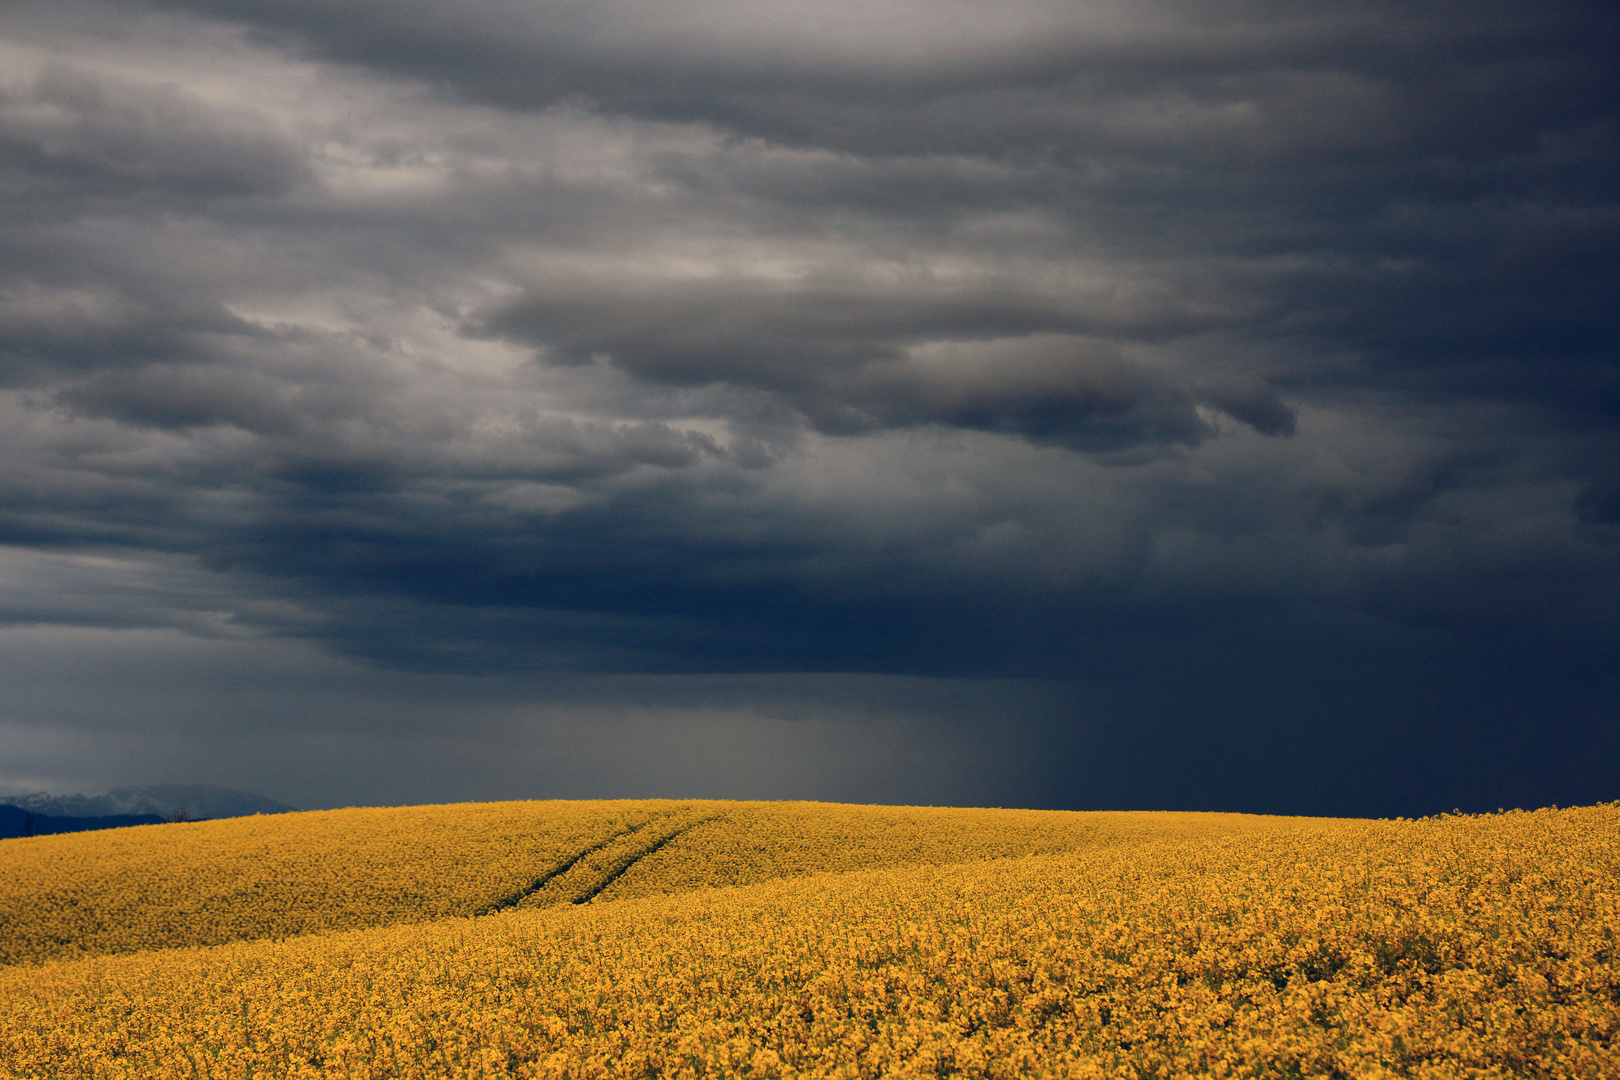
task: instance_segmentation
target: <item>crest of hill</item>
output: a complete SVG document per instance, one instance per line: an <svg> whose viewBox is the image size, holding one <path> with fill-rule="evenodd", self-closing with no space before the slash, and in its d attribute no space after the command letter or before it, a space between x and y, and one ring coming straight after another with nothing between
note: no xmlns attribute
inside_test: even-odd
<svg viewBox="0 0 1620 1080"><path fill-rule="evenodd" d="M1226 814L1074 812L659 800L519 802L377 809L363 808L229 819L13 840L0 847L0 964L32 963L61 958L272 938L621 899L833 872L954 863L1300 829L1311 820Z"/></svg>

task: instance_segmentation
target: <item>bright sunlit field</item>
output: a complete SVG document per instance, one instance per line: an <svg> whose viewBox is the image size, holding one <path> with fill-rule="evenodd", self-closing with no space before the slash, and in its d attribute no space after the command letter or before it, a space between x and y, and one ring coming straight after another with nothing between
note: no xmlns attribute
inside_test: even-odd
<svg viewBox="0 0 1620 1080"><path fill-rule="evenodd" d="M307 813L0 842L0 1047L0 1077L232 1077L1525 1076L1620 1077L1620 805L1403 821L865 807L824 804L627 801L487 804Z"/></svg>

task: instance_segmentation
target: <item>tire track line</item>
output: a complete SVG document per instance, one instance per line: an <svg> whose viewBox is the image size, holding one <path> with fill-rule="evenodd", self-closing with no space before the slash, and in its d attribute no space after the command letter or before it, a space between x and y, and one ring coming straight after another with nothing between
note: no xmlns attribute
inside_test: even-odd
<svg viewBox="0 0 1620 1080"><path fill-rule="evenodd" d="M580 851L565 861L557 865L525 888L508 898L475 911L475 915L495 914L513 907L542 889L552 881L565 874L584 859L625 837L648 827L653 822L649 821L623 829Z"/></svg>
<svg viewBox="0 0 1620 1080"><path fill-rule="evenodd" d="M575 905L589 903L643 859L655 853L679 837L699 826L718 819L719 815L701 819L682 826L635 853L615 867L590 890L572 900Z"/></svg>

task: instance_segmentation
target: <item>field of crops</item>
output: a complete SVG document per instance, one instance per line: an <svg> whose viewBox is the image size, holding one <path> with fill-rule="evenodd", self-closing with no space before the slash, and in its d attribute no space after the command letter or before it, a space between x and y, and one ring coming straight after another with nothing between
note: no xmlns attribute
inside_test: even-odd
<svg viewBox="0 0 1620 1080"><path fill-rule="evenodd" d="M0 843L0 964L324 932L726 885L740 885L809 873L963 861L1289 827L1288 820L1241 815L1090 814L777 803L642 801L520 802L315 812L124 829Z"/></svg>
<svg viewBox="0 0 1620 1080"><path fill-rule="evenodd" d="M80 925L96 932L52 948L85 955L0 967L0 1077L369 1077L1499 1076L1620 1077L1620 806L1390 822L1252 818L1220 815L1106 815L697 802L516 804L340 812L134 830L3 842L0 856L6 918L35 895L57 898L4 927L12 957L41 956L22 939L42 927L65 939ZM162 919L159 900L192 890L230 896L235 914L208 924L227 943L195 948L196 933ZM118 954L139 940L153 951Z"/></svg>

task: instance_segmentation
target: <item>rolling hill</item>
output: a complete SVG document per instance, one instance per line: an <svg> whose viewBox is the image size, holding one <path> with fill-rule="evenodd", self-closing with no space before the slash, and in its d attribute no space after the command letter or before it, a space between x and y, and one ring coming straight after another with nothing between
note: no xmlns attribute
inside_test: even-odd
<svg viewBox="0 0 1620 1080"><path fill-rule="evenodd" d="M634 801L485 803L405 808L332 810L125 829L114 833L29 839L0 845L0 963L228 942L421 921L752 883L805 874L943 863L1291 829L1304 820L1216 814L1155 814L913 808L820 804L644 800Z"/></svg>
<svg viewBox="0 0 1620 1080"><path fill-rule="evenodd" d="M1620 1076L1620 805L1408 821L1344 821L1185 814L1106 814L645 800L637 802L488 804L314 813L9 841L0 851L0 940L12 965L0 968L0 1077L294 1077L1467 1076Z"/></svg>

